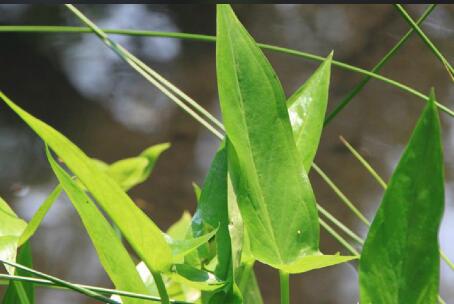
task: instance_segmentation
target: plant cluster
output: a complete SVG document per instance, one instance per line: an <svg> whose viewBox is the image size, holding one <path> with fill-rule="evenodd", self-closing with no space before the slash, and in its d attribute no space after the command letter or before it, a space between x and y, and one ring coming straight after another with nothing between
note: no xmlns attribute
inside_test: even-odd
<svg viewBox="0 0 454 304"><path fill-rule="evenodd" d="M266 264L279 272L282 304L290 303L289 276L358 260L360 303L443 303L438 293L440 258L438 232L444 208L444 178L439 109L453 116L452 111L437 102L433 91L428 96L376 73L414 31L418 33L452 74L452 67L418 26L436 6L430 6L416 23L401 6L396 6L412 28L372 71L365 71L333 60L333 53L325 58L255 42L237 18L229 5L217 5L217 37L174 33L173 37L216 41L216 64L219 95L223 124L187 95L108 36L108 32L137 35L142 32L100 29L74 6L66 5L75 14L88 28L1 27L3 31L86 32L95 34L128 64L219 138L220 144L202 187L194 186L198 204L194 215L184 214L181 219L164 232L133 202L126 192L149 177L157 160L169 145L161 144L147 148L139 155L110 164L89 157L60 132L28 113L0 91L0 99L44 141L46 155L58 184L28 223L18 217L6 202L0 198L0 260L8 272L0 276L8 286L2 303L34 303L34 285L69 289L105 303L143 303L147 301L166 303L263 303L253 268L255 262ZM384 196L372 222L365 217L314 162L323 127L333 119L365 85L373 77L394 85L425 100L426 104L389 182L385 183L359 153L343 139L346 146L385 189ZM115 289L75 284L32 269L30 241L48 211L62 192L66 194L77 212ZM286 98L280 81L260 48L282 51L323 61L317 70L290 98ZM366 240L362 239L317 203L308 175L312 167L327 182L346 204L369 228ZM325 120L332 64L367 75ZM349 255L322 253L319 245L320 225L348 250ZM360 252L338 233L343 233L363 247ZM127 242L140 262L136 264L124 246ZM441 257L454 269L452 262L441 252ZM143 35L166 35L162 33L148 32Z"/></svg>

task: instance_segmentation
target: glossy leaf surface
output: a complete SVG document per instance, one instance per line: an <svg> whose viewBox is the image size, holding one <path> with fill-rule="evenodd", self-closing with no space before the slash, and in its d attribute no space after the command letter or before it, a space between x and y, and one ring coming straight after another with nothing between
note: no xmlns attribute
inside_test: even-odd
<svg viewBox="0 0 454 304"><path fill-rule="evenodd" d="M146 292L146 288L139 275L131 258L123 245L116 235L113 229L93 202L83 190L56 162L50 154L48 148L46 151L49 162L55 174L79 215L93 243L100 261L109 276L117 289L141 293ZM123 303L140 303L143 301L136 299L123 297Z"/></svg>
<svg viewBox="0 0 454 304"><path fill-rule="evenodd" d="M227 149L229 169L242 217L249 234L252 254L260 261L272 265L290 264L302 255L309 255L318 251L319 239L319 229L314 195L300 160L293 137L282 88L271 66L252 38L242 26L228 5L218 5L217 32L217 71L221 108L227 134Z"/></svg>
<svg viewBox="0 0 454 304"><path fill-rule="evenodd" d="M10 100L10 99L0 92L0 98L42 138L55 152L65 163L68 167L80 180L90 192L96 200L118 227L121 231L139 257L154 271L165 271L170 268L172 261L172 256L171 251L162 233L156 225L139 209L114 180L96 166L92 164L92 160L73 143L60 133L45 123L29 114Z"/></svg>
<svg viewBox="0 0 454 304"><path fill-rule="evenodd" d="M402 303L437 303L439 280L439 256L438 231L444 207L444 187L442 150L439 119L432 95L415 128L408 144L390 180L382 201L371 226L362 252L359 271L360 293L361 303L393 304Z"/></svg>
<svg viewBox="0 0 454 304"><path fill-rule="evenodd" d="M332 53L310 77L287 101L287 105L291 124L293 131L295 142L304 166L306 172L309 172L317 150L323 127L324 120L328 99L328 93L329 89Z"/></svg>

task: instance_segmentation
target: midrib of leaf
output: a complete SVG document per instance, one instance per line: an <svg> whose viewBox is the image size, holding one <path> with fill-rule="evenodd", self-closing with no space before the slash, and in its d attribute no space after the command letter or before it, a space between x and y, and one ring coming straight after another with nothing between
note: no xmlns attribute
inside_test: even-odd
<svg viewBox="0 0 454 304"><path fill-rule="evenodd" d="M273 240L272 244L274 250L278 257L280 262L283 263L283 259L278 246L277 245L277 240L272 226L268 209L265 203L264 195L256 174L254 174L254 184L259 194L263 204L265 205L265 209L259 206L261 210L264 209L266 222L268 226L265 226L263 222L259 221L262 226L268 231ZM239 101L240 108L243 114L241 118L243 124L246 128L246 130L249 130L249 127L244 117L245 117L244 101L240 87L238 78L237 73L234 73L235 81L237 88L239 96L240 96ZM257 172L256 166L253 155L253 150L250 144L249 132L245 132L247 138L248 150L247 148L249 158L255 172ZM223 26L228 29L227 34L229 41L229 49L236 66L237 64L236 55L232 48L231 49L232 42L230 33L231 29L226 25ZM249 46L246 39L246 44L249 49ZM244 39L241 36L240 34L240 39ZM256 60L255 56L251 56L255 59ZM260 68L262 66L259 64ZM225 25L225 18L224 23Z"/></svg>

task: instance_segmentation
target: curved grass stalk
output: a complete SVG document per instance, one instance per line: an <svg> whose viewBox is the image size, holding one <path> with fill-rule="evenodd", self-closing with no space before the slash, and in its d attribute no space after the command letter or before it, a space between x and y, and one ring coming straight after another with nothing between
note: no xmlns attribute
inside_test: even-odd
<svg viewBox="0 0 454 304"><path fill-rule="evenodd" d="M113 289L87 285L71 283L72 285L87 289L101 294L108 295L116 295L126 297L141 299L156 302L161 302L161 298L154 296ZM11 281L19 281L32 283L36 285L49 287L52 288L64 290L68 290L70 288L56 284L50 280L34 278L34 277L12 275L4 274L0 274L0 285L7 285ZM191 304L190 302L174 300L170 300L170 303L177 304Z"/></svg>
<svg viewBox="0 0 454 304"><path fill-rule="evenodd" d="M104 32L110 34L127 35L145 37L160 37L209 42L216 42L216 37L208 35L174 32L147 31L143 30L104 29L101 30ZM426 101L430 100L428 96L406 85L394 80L367 70L339 61L333 59L332 64L337 67L345 70L361 74L381 81ZM0 26L0 32L55 33L93 33L93 30L88 27L54 26ZM323 62L326 58L318 55L293 49L262 43L256 44L263 49L271 51L304 58L308 60ZM454 117L454 111L436 101L437 107L442 111L453 117Z"/></svg>
<svg viewBox="0 0 454 304"><path fill-rule="evenodd" d="M438 49L421 29L419 26L412 18L404 8L402 5L398 4L394 4L394 6L406 21L417 33L423 41L430 49L440 61L447 69L452 78L454 74L454 70L448 61Z"/></svg>
<svg viewBox="0 0 454 304"><path fill-rule="evenodd" d="M216 125L223 126L218 120L196 102L181 91L163 77L146 65L122 46L114 42L100 29L76 8L72 4L67 4L66 7L72 12L84 23L110 48L135 70L160 90L180 107L205 127L211 130L217 137L222 139L223 135L211 125L206 122L203 118L176 96L172 93L175 92L198 111ZM147 66L146 70L142 67Z"/></svg>
<svg viewBox="0 0 454 304"><path fill-rule="evenodd" d="M321 168L317 166L314 161L312 165L312 167L319 175L329 186L336 194L341 200L364 224L369 225L370 223L368 219L364 216L360 210L356 208L356 207L346 196L329 177L324 172Z"/></svg>
<svg viewBox="0 0 454 304"><path fill-rule="evenodd" d="M347 141L344 137L340 136L341 141L354 156L364 167L374 178L380 185L383 189L384 190L386 190L387 186L387 185L377 172L369 163L365 158L361 156L359 152ZM441 248L440 249L440 255L442 259L454 272L454 264Z"/></svg>
<svg viewBox="0 0 454 304"><path fill-rule="evenodd" d="M359 256L359 252L353 247L341 236L330 226L321 218L319 218L319 221L322 227L333 237L342 245L353 255Z"/></svg>
<svg viewBox="0 0 454 304"><path fill-rule="evenodd" d="M351 100L362 90L372 77L367 75L344 97L330 114L328 114L323 125L327 125L344 107L348 105ZM392 57L395 55L395 54L408 39L412 35L415 30L412 28L391 48L388 52L373 68L370 72L378 73L381 69L388 61ZM428 6L428 7L417 21L418 25L422 23L430 14L436 6L436 4L432 4Z"/></svg>
<svg viewBox="0 0 454 304"><path fill-rule="evenodd" d="M0 263L14 267L30 273L36 276L50 281L57 285L62 286L75 291L102 302L112 304L121 304L116 301L106 297L98 293L80 286L75 285L69 282L63 280L43 273L13 262L0 259Z"/></svg>
<svg viewBox="0 0 454 304"><path fill-rule="evenodd" d="M317 208L321 214L322 214L351 238L358 243L362 245L364 244L364 240L359 236L329 213L326 209L324 209L321 205L317 204Z"/></svg>

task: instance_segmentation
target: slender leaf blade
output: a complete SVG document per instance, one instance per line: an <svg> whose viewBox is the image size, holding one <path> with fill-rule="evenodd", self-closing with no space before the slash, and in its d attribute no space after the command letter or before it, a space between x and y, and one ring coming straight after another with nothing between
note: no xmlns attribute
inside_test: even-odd
<svg viewBox="0 0 454 304"><path fill-rule="evenodd" d="M101 263L117 289L130 291L140 293L146 293L146 288L139 275L131 258L121 242L117 237L112 227L107 221L89 197L71 177L57 163L50 154L49 150L46 149L47 158L55 174L79 215L91 239L96 250ZM123 297L123 303L141 303L141 300Z"/></svg>
<svg viewBox="0 0 454 304"><path fill-rule="evenodd" d="M169 269L172 262L172 256L171 251L162 233L159 229L134 203L113 179L103 172L96 166L92 165L92 160L73 143L60 133L42 121L34 117L12 102L7 96L0 92L0 98L42 138L66 164L69 168L81 181L92 194L96 200L114 222L119 228L134 250L143 261L154 271L165 271Z"/></svg>
<svg viewBox="0 0 454 304"><path fill-rule="evenodd" d="M47 213L59 196L62 190L61 186L59 184L49 195L46 199L41 205L27 225L25 229L21 235L19 241L19 245L26 243L34 234L40 225Z"/></svg>
<svg viewBox="0 0 454 304"><path fill-rule="evenodd" d="M382 201L371 226L361 255L359 271L360 295L361 303L437 303L439 276L439 255L438 232L444 206L444 193L443 160L439 118L434 102L435 97L432 92L429 102L420 117L407 146L390 180Z"/></svg>
<svg viewBox="0 0 454 304"><path fill-rule="evenodd" d="M282 88L271 66L252 38L242 26L228 5L218 5L217 54L217 74L222 113L228 138L227 145L229 170L238 200L238 204L251 241L251 251L259 261L272 265L279 265L291 263L301 255L317 252L319 243L319 226L314 194L303 168L294 142Z"/></svg>
<svg viewBox="0 0 454 304"><path fill-rule="evenodd" d="M293 131L295 142L304 166L306 172L309 172L317 150L323 128L324 118L327 106L332 56L332 52L328 57L311 76L287 101L287 105L291 124Z"/></svg>

